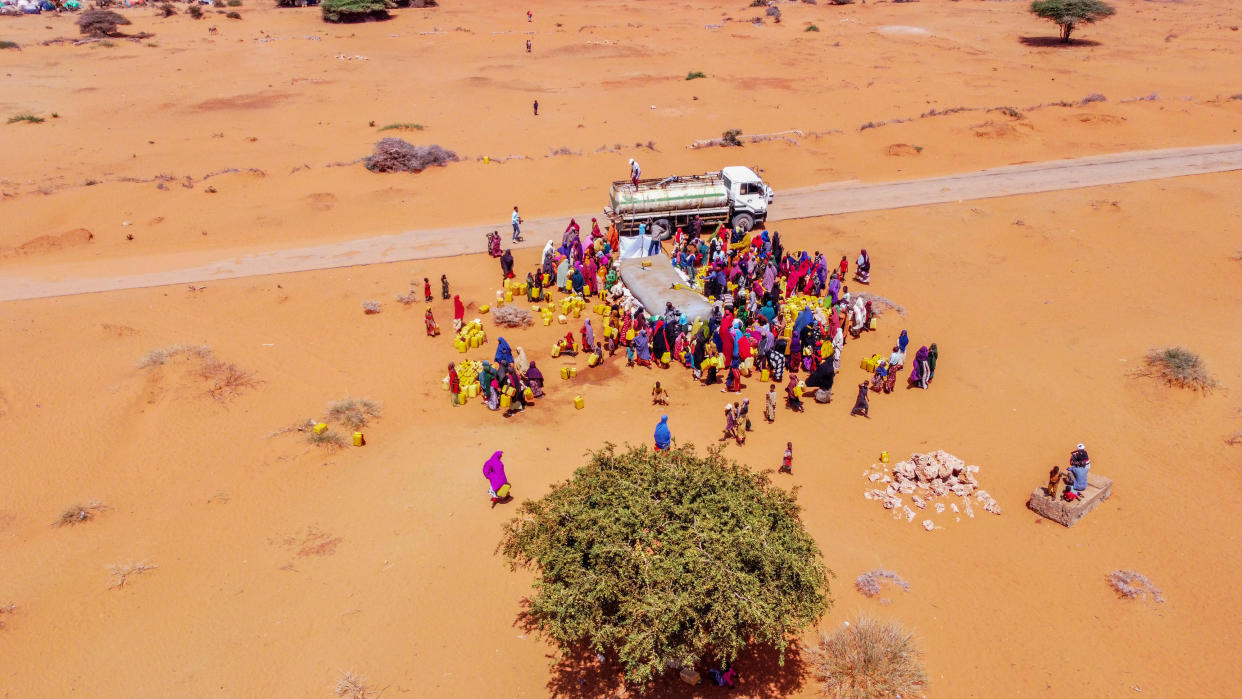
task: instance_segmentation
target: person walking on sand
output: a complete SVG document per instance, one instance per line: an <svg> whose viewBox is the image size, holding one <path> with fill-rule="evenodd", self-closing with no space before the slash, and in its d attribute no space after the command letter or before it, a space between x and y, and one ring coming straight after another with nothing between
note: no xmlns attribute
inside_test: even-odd
<svg viewBox="0 0 1242 699"><path fill-rule="evenodd" d="M445 274L441 276L442 298L444 300L450 299L450 294L449 283Z"/></svg>
<svg viewBox="0 0 1242 699"><path fill-rule="evenodd" d="M770 384L769 390L766 395L765 414L765 419L770 423L774 423L776 415L778 397L775 384Z"/></svg>
<svg viewBox="0 0 1242 699"><path fill-rule="evenodd" d="M429 278L425 277L424 280L424 292L425 302L429 304L432 303L433 299Z"/></svg>
<svg viewBox="0 0 1242 699"><path fill-rule="evenodd" d="M511 217L512 233L512 242L516 243L522 241L520 225L523 221L519 214L518 206L514 205Z"/></svg>
<svg viewBox="0 0 1242 699"><path fill-rule="evenodd" d="M459 295L453 295L454 309L454 332L460 332L463 326L465 309L464 305L461 301Z"/></svg>
<svg viewBox="0 0 1242 699"><path fill-rule="evenodd" d="M535 99L533 103L533 115L538 116L539 107L539 103L537 99Z"/></svg>
<svg viewBox="0 0 1242 699"><path fill-rule="evenodd" d="M663 414L654 432L654 444L656 451L668 451L671 445L671 432L668 426L668 414Z"/></svg>
<svg viewBox="0 0 1242 699"><path fill-rule="evenodd" d="M502 459L503 451L497 451L484 463L483 474L488 481L492 509L498 503L506 500L509 496L511 487L507 479Z"/></svg>
<svg viewBox="0 0 1242 699"><path fill-rule="evenodd" d="M449 388L451 395L451 405L456 406L461 405L459 393L461 392L460 380L455 368L455 363L449 363L448 368Z"/></svg>
<svg viewBox="0 0 1242 699"><path fill-rule="evenodd" d="M792 460L793 456L792 449L792 442L788 442L783 457L782 464L779 470L780 472L792 475Z"/></svg>
<svg viewBox="0 0 1242 699"><path fill-rule="evenodd" d="M869 418L869 410L868 395L869 387L868 382L865 381L859 384L859 390L854 407L851 412L851 415L861 415Z"/></svg>

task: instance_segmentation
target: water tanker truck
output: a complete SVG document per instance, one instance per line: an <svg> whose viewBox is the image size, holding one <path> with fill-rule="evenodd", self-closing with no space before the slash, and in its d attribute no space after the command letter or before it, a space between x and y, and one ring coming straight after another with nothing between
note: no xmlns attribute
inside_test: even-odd
<svg viewBox="0 0 1242 699"><path fill-rule="evenodd" d="M729 166L717 172L695 175L639 180L636 185L629 180L613 182L610 189L610 206L604 208L605 216L615 225L620 235L637 235L640 224L646 224L648 233L655 240L667 240L678 226L687 231L696 216L701 217L705 230L711 231L719 223L745 232L764 224L774 195L772 190L752 169L742 166Z"/></svg>

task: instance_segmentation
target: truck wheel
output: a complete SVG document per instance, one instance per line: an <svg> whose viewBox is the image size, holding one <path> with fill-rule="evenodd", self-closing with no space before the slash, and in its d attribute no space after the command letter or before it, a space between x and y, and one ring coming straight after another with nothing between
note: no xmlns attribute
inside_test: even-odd
<svg viewBox="0 0 1242 699"><path fill-rule="evenodd" d="M652 225L652 231L651 235L654 240L661 241L667 240L671 237L673 230L671 222L666 218L662 218L655 221Z"/></svg>
<svg viewBox="0 0 1242 699"><path fill-rule="evenodd" d="M741 213L734 216L732 223L733 225L733 229L742 232L748 232L754 227L754 218L749 214L745 213Z"/></svg>

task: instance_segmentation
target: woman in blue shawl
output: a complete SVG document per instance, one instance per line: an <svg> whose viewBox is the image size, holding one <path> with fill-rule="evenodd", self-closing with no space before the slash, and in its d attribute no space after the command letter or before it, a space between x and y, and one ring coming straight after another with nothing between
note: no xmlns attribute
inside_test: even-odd
<svg viewBox="0 0 1242 699"><path fill-rule="evenodd" d="M804 307L796 318L793 331L795 335L799 335L804 328L814 322L814 315L809 307Z"/></svg>
<svg viewBox="0 0 1242 699"><path fill-rule="evenodd" d="M634 342L637 355L637 362L643 366L650 366L651 354L649 340L644 330L640 330L636 333Z"/></svg>
<svg viewBox="0 0 1242 699"><path fill-rule="evenodd" d="M666 413L661 418L654 432L654 437L655 449L658 451L665 451L669 449L671 445L671 432L668 426L668 417Z"/></svg>
<svg viewBox="0 0 1242 699"><path fill-rule="evenodd" d="M556 285L558 289L565 289L568 283L570 264L567 257L561 260L557 266L556 279Z"/></svg>
<svg viewBox="0 0 1242 699"><path fill-rule="evenodd" d="M494 361L498 364L505 365L509 365L513 363L513 355L510 346L505 339L502 337L498 339L496 351L494 357Z"/></svg>

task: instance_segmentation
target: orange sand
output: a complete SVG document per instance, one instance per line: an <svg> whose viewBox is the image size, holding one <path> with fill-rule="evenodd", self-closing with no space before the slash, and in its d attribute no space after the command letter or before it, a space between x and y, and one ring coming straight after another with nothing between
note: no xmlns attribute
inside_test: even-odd
<svg viewBox="0 0 1242 699"><path fill-rule="evenodd" d="M389 23L326 27L314 11L242 7L244 21L128 14L157 46L30 46L75 31L70 17L0 18L0 36L25 48L0 52L2 113L60 114L42 124L0 125L0 275L100 259L129 272L156 256L187 261L431 226L504 220L514 202L531 218L602 205L605 186L634 154L648 175L755 163L779 189L838 179L890 179L1134 148L1237 142L1242 101L1229 101L1242 44L1229 13L1197 3L1133 5L1076 35L1099 46L1027 46L1019 38L1055 35L1016 3L924 3L908 5L784 5L781 25L703 27L760 11L705 3L537 3L534 23L487 4L401 12ZM494 299L499 267L485 255L348 269L0 305L0 431L7 498L0 500L0 602L18 605L0 632L0 685L10 696L328 696L340 670L356 669L387 696L600 696L615 685L560 677L547 666L551 649L514 625L530 574L510 572L492 552L511 506L488 510L481 461L500 447L519 498L537 497L603 441L646 442L661 410L647 404L651 381L667 383L674 436L704 446L719 435L720 392L690 386L688 373L602 368L561 383L546 352L558 327L503 333L544 367L552 390L534 409L506 421L477 404L452 410L438 384L453 348L423 335L421 303L405 308L391 300L412 281L444 274L475 304ZM835 402L762 424L733 456L757 468L774 467L790 438L806 521L838 576L826 630L860 610L900 621L917 632L936 696L1225 696L1236 687L1241 555L1235 541L1238 448L1223 443L1242 423L1235 388L1242 385L1238 173L800 221L779 226L787 242L837 255L867 247L875 260L872 290L906 306L907 317L883 316L880 331L848 344ZM1006 508L927 533L863 499L863 471L884 449L899 457L940 447L982 467L981 482ZM1088 443L1096 470L1115 479L1114 497L1070 531L1025 511L1025 496L1078 440ZM932 390L873 397L871 420L847 416L858 357L885 349L903 326L916 346L935 340L943 353ZM359 158L379 135L368 121L426 123L410 140L442 143L472 160L415 176L381 176L323 164ZM365 447L329 454L282 430L349 394L385 402ZM262 380L233 399L215 400L187 362L136 370L147 350L179 343L204 343ZM1198 351L1226 389L1201 396L1130 375L1148 348L1176 344ZM1164 589L1165 605L1118 600L1102 580L1114 568L1137 568ZM744 695L814 692L792 662L782 673L741 666ZM852 579L875 566L896 569L913 587L886 606L857 594ZM730 150L683 148L732 126L753 134L801 128L806 137ZM858 132L859 124L957 106L1017 106L1026 119L969 111ZM67 505L94 498L111 507L94 521L66 529L48 526ZM227 168L261 169L163 189L119 179L202 175ZM108 565L140 559L159 567L110 591ZM1024 108L1093 92L1110 99L1080 107ZM658 150L593 153L600 145L652 140ZM364 317L361 301L383 301L384 313ZM442 328L452 325L449 303L435 301ZM928 35L878 31L894 25L926 28ZM757 408L765 387L752 380L746 392ZM519 251L519 270L532 266L538 250ZM480 155L530 157L483 165ZM542 157L562 145L584 156ZM1120 103L1156 91L1160 101Z"/></svg>

